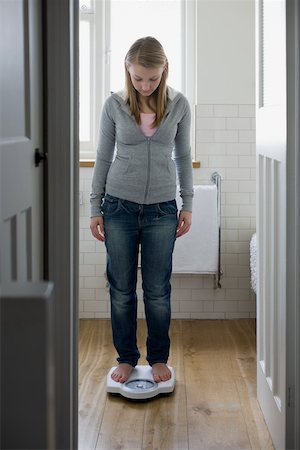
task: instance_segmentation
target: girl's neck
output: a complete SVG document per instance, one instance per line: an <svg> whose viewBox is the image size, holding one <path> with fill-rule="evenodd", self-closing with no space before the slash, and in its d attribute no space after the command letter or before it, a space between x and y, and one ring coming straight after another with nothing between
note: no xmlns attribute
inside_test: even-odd
<svg viewBox="0 0 300 450"><path fill-rule="evenodd" d="M155 103L154 99L152 97L148 98L147 98L140 96L139 97L139 104L140 112L143 113L154 113L156 112Z"/></svg>

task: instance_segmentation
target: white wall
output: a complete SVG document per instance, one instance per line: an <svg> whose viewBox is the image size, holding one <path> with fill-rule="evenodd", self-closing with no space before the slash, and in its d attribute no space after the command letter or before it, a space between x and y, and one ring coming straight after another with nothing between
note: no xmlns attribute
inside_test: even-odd
<svg viewBox="0 0 300 450"><path fill-rule="evenodd" d="M250 289L249 242L255 228L255 128L254 15L254 1L217 1L198 1L198 95L196 139L197 149L197 158L201 163L201 169L194 169L194 184L208 183L212 172L217 170L223 175L222 190L222 241L221 245L223 270L222 289L214 290L212 277L204 276L172 276L172 302L173 318L222 318L255 317L255 297ZM105 247L91 236L89 228L89 195L92 169L80 168L80 188L83 192L84 203L80 208L80 314L81 318L109 317L109 297L104 276L105 268ZM138 283L139 316L144 317L141 284L140 278Z"/></svg>
<svg viewBox="0 0 300 450"><path fill-rule="evenodd" d="M197 54L198 78L197 91L198 104L255 104L255 0L197 0L197 7Z"/></svg>

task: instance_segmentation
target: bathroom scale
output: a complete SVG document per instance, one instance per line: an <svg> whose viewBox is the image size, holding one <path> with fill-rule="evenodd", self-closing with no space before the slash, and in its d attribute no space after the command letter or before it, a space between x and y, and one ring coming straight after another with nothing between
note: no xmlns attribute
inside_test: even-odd
<svg viewBox="0 0 300 450"><path fill-rule="evenodd" d="M164 381L157 383L153 379L151 366L145 365L137 365L133 370L130 376L126 382L122 383L114 381L111 377L112 372L116 369L116 367L112 367L107 376L107 393L119 394L129 399L140 400L149 399L161 394L167 394L173 392L175 384L174 368L168 366L171 372L171 376L170 380Z"/></svg>

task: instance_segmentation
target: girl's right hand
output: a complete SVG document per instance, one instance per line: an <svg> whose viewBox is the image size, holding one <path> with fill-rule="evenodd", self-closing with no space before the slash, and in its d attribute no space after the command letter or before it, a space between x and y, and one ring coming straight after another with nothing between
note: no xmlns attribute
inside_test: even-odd
<svg viewBox="0 0 300 450"><path fill-rule="evenodd" d="M105 239L104 225L104 221L102 216L98 216L96 217L92 217L90 223L90 227L92 234L97 240L104 241Z"/></svg>

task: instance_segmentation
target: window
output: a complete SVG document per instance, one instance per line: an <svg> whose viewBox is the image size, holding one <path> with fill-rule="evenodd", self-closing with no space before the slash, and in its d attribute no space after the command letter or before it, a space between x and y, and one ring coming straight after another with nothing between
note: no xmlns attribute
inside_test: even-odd
<svg viewBox="0 0 300 450"><path fill-rule="evenodd" d="M80 12L79 35L79 89L80 93L79 98L79 107L80 115L79 126L80 152L83 154L90 154L94 144L95 127L94 116L95 106L94 85L93 81L94 77L95 69L94 48L96 43L94 38L95 26L94 14L95 10L94 0L80 0Z"/></svg>
<svg viewBox="0 0 300 450"><path fill-rule="evenodd" d="M110 69L111 91L122 89L124 81L123 63L125 54L133 42L140 37L147 36L153 36L161 42L168 57L170 69L168 83L176 89L182 90L182 30L181 15L182 0L167 0L121 1L112 0L110 3L110 21L111 25L110 42L111 57L110 60ZM128 4L131 10L128 14Z"/></svg>
<svg viewBox="0 0 300 450"><path fill-rule="evenodd" d="M79 70L80 96L80 151L81 159L95 159L101 108L104 101L111 91L118 91L124 87L124 57L131 44L140 37L150 35L158 39L162 44L168 57L170 67L168 84L184 93L189 100L193 111L195 102L196 58L196 0L80 0L80 66Z"/></svg>

